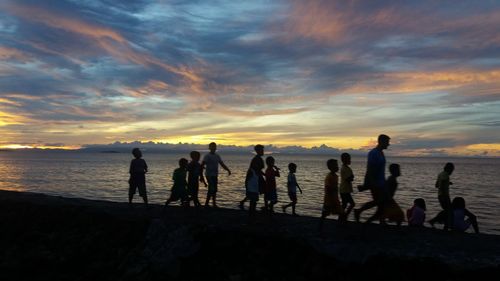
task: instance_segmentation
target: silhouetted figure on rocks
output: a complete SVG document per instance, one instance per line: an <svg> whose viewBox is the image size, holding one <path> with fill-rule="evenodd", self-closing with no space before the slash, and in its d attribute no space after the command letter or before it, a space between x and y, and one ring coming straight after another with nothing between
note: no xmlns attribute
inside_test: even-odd
<svg viewBox="0 0 500 281"><path fill-rule="evenodd" d="M264 154L264 146L259 144L258 144L254 146L254 150L256 154L252 159L249 168L250 170L252 166L260 171L258 174L259 178L259 192L263 192L265 182L264 177L262 170L265 166L264 165L264 159L263 161L262 157ZM245 202L249 200L247 196L247 191L245 191L245 196L239 203L239 208L243 211Z"/></svg>
<svg viewBox="0 0 500 281"><path fill-rule="evenodd" d="M449 191L450 186L453 184L450 180L450 176L451 176L454 170L454 164L449 162L445 164L442 172L439 174L435 184L435 186L438 190L438 199L443 211L440 211L436 217L432 218L429 222L433 228L435 223L439 223L444 224L444 230L448 230L451 218L450 207L451 209L451 201Z"/></svg>
<svg viewBox="0 0 500 281"><path fill-rule="evenodd" d="M425 212L426 210L426 204L424 199L422 198L418 198L414 200L414 205L409 209L407 211L406 216L407 214L408 225L411 226L423 227L424 225L425 220L426 216Z"/></svg>
<svg viewBox="0 0 500 281"><path fill-rule="evenodd" d="M188 164L188 160L182 157L179 161L179 168L175 169L173 173L173 184L170 196L168 200L166 201L165 206L168 206L171 202L175 202L180 200L182 205L187 205L189 201L188 196L186 176L187 168Z"/></svg>
<svg viewBox="0 0 500 281"><path fill-rule="evenodd" d="M476 216L469 211L465 207L465 202L464 198L460 197L455 197L451 205L451 214L452 218L451 223L452 221L451 228L452 230L458 232L465 232L472 224L475 233L479 233L479 230Z"/></svg>
<svg viewBox="0 0 500 281"><path fill-rule="evenodd" d="M132 153L135 158L131 162L129 170L130 175L129 182L129 204L133 204L132 203L133 198L138 188L139 194L143 199L143 200L146 205L148 204L148 200L146 188L145 175L148 171L148 167L144 159L142 159L142 153L139 148L133 148Z"/></svg>
<svg viewBox="0 0 500 281"><path fill-rule="evenodd" d="M276 177L280 177L280 169L275 166L275 158L269 155L266 159L267 168L265 172L265 192L264 196L265 204L264 208L271 213L274 213L274 206L278 201L277 192Z"/></svg>
<svg viewBox="0 0 500 281"><path fill-rule="evenodd" d="M342 203L342 209L344 210L346 219L352 210L355 206L355 203L352 197L353 188L352 183L354 179L353 171L349 166L351 163L351 158L350 154L346 153L342 153L341 156L342 166L340 170L340 185L339 190Z"/></svg>
<svg viewBox="0 0 500 281"><path fill-rule="evenodd" d="M378 207L378 212L382 214L383 210L384 201L387 197L387 193L385 185L385 169L386 161L383 150L387 149L390 144L390 137L386 135L382 134L378 136L378 143L376 147L369 152L366 172L363 187L370 189L373 200L366 203L360 208L354 210L355 220L359 222L361 213L376 206Z"/></svg>
<svg viewBox="0 0 500 281"><path fill-rule="evenodd" d="M287 186L289 199L291 200L291 203L282 206L282 209L285 214L287 207L292 207L292 215L297 216L296 212L297 196L297 189L299 190L302 195L302 190L298 184L295 175L297 169L297 165L294 163L289 163L288 167L289 169L289 173L287 179Z"/></svg>
<svg viewBox="0 0 500 281"><path fill-rule="evenodd" d="M213 200L213 207L218 207L216 203L216 196L218 189L218 177L219 163L228 173L228 175L232 175L230 169L225 165L220 156L216 153L217 147L216 142L209 143L209 148L210 152L204 155L203 161L201 165L202 165L202 171L205 170L205 174L208 185L207 198L206 197L205 207L208 207L211 199Z"/></svg>
<svg viewBox="0 0 500 281"><path fill-rule="evenodd" d="M324 183L324 200L322 214L320 220L320 230L322 230L324 219L329 215L338 215L338 220L342 222L346 219L343 209L339 200L338 179L338 175L336 174L339 170L338 164L337 160L333 159L329 159L327 162L327 166L330 172L326 175Z"/></svg>
<svg viewBox="0 0 500 281"><path fill-rule="evenodd" d="M201 205L198 198L199 190L199 183L202 182L206 187L207 185L203 176L202 175L201 164L199 163L200 157L200 153L197 151L193 151L190 153L191 161L187 166L188 176L188 192L190 201L193 201L195 207L199 207Z"/></svg>

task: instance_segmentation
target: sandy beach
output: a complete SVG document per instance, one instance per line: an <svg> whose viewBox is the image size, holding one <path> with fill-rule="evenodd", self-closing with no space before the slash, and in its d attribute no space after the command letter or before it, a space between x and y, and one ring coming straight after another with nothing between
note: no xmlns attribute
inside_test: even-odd
<svg viewBox="0 0 500 281"><path fill-rule="evenodd" d="M203 209L168 207L162 216L160 205L152 205L148 208L136 203L132 209L125 203L59 197L33 193L0 191L1 237L0 276L1 280L86 280L90 279L117 280L156 280L168 278L176 280L197 280L211 277L220 280L301 280L306 278L321 279L359 280L373 277L391 280L419 280L432 276L440 279L457 280L475 279L493 274L500 277L500 235L447 233L436 229L371 225L355 223L339 225L336 220L327 220L323 234L318 233L318 218L306 217L294 217L284 214L268 215L260 212L254 219L250 219L247 212L225 209Z"/></svg>

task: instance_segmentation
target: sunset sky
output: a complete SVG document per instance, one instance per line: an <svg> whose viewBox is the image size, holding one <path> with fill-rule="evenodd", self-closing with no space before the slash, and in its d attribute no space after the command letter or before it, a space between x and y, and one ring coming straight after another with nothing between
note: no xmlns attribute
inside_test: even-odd
<svg viewBox="0 0 500 281"><path fill-rule="evenodd" d="M246 145L255 144L318 146L324 144L342 149L371 147L379 133L391 135L394 151L402 154L419 155L439 154L500 156L500 1L310 1L118 1L104 0L40 1L0 0L0 147L29 147L76 148L88 144L104 144L119 141L141 141L207 143L211 141L226 144Z"/></svg>

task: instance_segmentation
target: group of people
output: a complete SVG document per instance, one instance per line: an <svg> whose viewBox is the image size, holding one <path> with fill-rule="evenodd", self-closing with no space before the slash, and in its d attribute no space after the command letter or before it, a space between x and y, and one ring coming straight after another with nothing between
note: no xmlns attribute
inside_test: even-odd
<svg viewBox="0 0 500 281"><path fill-rule="evenodd" d="M341 167L336 159L329 159L326 163L328 171L324 181L324 200L320 223L320 230L326 217L330 215L337 215L340 222L345 222L353 210L355 222L360 222L361 213L376 206L376 212L365 222L372 222L377 220L382 224L393 222L400 226L405 219L405 214L394 198L398 185L397 179L401 174L400 165L392 163L389 167L390 176L385 178L386 160L383 152L390 144L390 138L383 134L378 137L378 145L368 153L367 168L363 184L358 186L359 191L370 190L373 199L355 210L356 205L352 196L354 175L350 166L352 157L347 153L341 153ZM197 151L190 152L191 162L184 158L179 159L179 166L173 173L173 184L170 196L164 206L179 200L183 206L189 206L191 201L197 207L201 206L198 195L200 182L208 189L205 204L207 208L212 200L212 207L217 207L216 200L217 196L219 165L231 176L231 170L225 165L217 151L217 144L213 142L209 144L209 153L205 154L200 164L201 154ZM255 155L251 161L245 177L245 196L239 203L239 207L243 210L247 201L249 202L249 214L254 217L259 196L264 194L264 205L261 210L274 214L274 207L278 202L276 178L281 176L280 169L276 166L274 157L269 156L264 160L264 145L255 145ZM471 225L475 232L479 232L476 216L465 208L465 200L461 197L450 199L449 188L452 183L449 176L453 173L454 167L453 163L447 163L439 175L435 185L438 190L438 199L442 209L437 216L428 221L433 228L436 223L444 224L444 230L451 230L465 232ZM132 203L133 197L137 190L147 205L148 201L145 180L148 168L138 147L132 150L134 157L130 165L129 194L129 203ZM281 206L283 213L291 206L292 214L297 216L296 210L297 200L297 191L303 193L295 177L297 167L296 163L288 163L287 189L290 203ZM411 208L406 211L406 219L409 226L423 226L426 221L426 204L424 199L418 197ZM340 181L337 174L340 170Z"/></svg>

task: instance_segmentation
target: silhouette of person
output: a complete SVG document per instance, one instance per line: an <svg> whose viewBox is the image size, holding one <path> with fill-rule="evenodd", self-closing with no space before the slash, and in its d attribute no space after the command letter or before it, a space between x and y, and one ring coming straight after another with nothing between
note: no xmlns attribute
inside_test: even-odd
<svg viewBox="0 0 500 281"><path fill-rule="evenodd" d="M411 208L407 210L407 215L408 225L410 226L414 226L423 227L424 225L425 220L426 216L425 212L426 210L426 204L424 199L422 198L418 198L414 200L414 204Z"/></svg>
<svg viewBox="0 0 500 281"><path fill-rule="evenodd" d="M271 214L274 213L274 206L278 200L277 194L276 177L280 177L280 169L275 166L275 158L269 155L266 159L267 168L265 172L265 193L264 197L265 203L265 210L268 210Z"/></svg>
<svg viewBox="0 0 500 281"><path fill-rule="evenodd" d="M252 217L256 211L256 205L259 199L259 181L261 170L261 168L258 161L253 161L247 172L245 180L246 193L246 197L250 202L249 213Z"/></svg>
<svg viewBox="0 0 500 281"><path fill-rule="evenodd" d="M351 158L350 154L346 153L342 153L341 156L342 166L340 172L340 186L339 190L342 202L342 209L344 210L346 219L352 210L355 206L355 203L351 195L353 191L352 183L354 179L353 171L349 166L351 163Z"/></svg>
<svg viewBox="0 0 500 281"><path fill-rule="evenodd" d="M450 210L451 206L451 201L449 191L449 187L453 184L450 180L450 176L451 176L454 170L454 164L450 162L445 164L442 172L439 174L435 184L435 186L438 190L438 198L440 205L442 209L436 216L429 221L432 227L434 227L435 223L439 223L444 224L444 230L448 230L450 222L451 216Z"/></svg>
<svg viewBox="0 0 500 281"><path fill-rule="evenodd" d="M265 181L263 176L262 170L264 167L264 162L262 158L264 154L264 146L259 144L258 144L254 146L254 150L256 154L252 159L249 168L250 170L253 165L256 169L260 167L258 175L259 177L259 192L261 192L264 187ZM239 207L242 211L244 208L244 203L250 199L248 198L245 193L245 197L239 202ZM246 179L245 182L247 182Z"/></svg>
<svg viewBox="0 0 500 281"><path fill-rule="evenodd" d="M370 189L373 200L366 203L360 208L354 210L355 220L359 222L361 213L366 210L370 209L377 206L379 214L383 212L384 201L387 197L387 193L385 187L385 169L386 161L383 150L387 149L390 144L390 137L384 134L378 135L378 143L376 147L371 150L368 154L367 168L364 181L364 186Z"/></svg>
<svg viewBox="0 0 500 281"><path fill-rule="evenodd" d="M201 165L199 162L201 156L198 151L190 151L191 162L187 165L188 177L188 193L195 206L198 207L201 205L199 201L198 195L199 191L199 182L202 182L206 187L207 185L204 178L201 173Z"/></svg>
<svg viewBox="0 0 500 281"><path fill-rule="evenodd" d="M479 233L479 229L476 216L469 211L465 207L465 202L464 198L460 197L455 197L452 202L451 206L452 212L452 224L451 226L452 230L459 232L465 232L472 224L475 233ZM467 219L464 218L467 217Z"/></svg>
<svg viewBox="0 0 500 281"><path fill-rule="evenodd" d="M187 204L188 202L187 190L186 171L187 173L188 160L182 157L179 161L179 168L175 169L173 173L173 185L171 191L170 197L166 202L164 207L168 206L172 202L180 200L182 205Z"/></svg>
<svg viewBox="0 0 500 281"><path fill-rule="evenodd" d="M382 215L382 220L388 219L390 221L395 222L399 227L404 220L404 213L400 206L397 203L394 198L398 185L397 179L401 174L400 169L400 165L396 164L391 164L389 167L390 175L386 181L387 197ZM373 217L371 220L369 219L368 221L372 221L377 217Z"/></svg>
<svg viewBox="0 0 500 281"><path fill-rule="evenodd" d="M322 214L320 220L320 230L322 230L324 220L327 216L331 214L333 215L337 214L339 221L345 221L345 215L343 209L339 200L338 179L338 175L336 174L339 170L338 164L337 160L333 159L329 159L327 162L327 166L330 172L326 175L325 179L324 188L324 200Z"/></svg>
<svg viewBox="0 0 500 281"><path fill-rule="evenodd" d="M231 175L231 171L223 162L221 157L216 153L217 147L216 142L209 143L209 148L210 152L207 154L205 154L201 165L202 167L202 171L205 170L205 174L208 185L207 198L206 197L205 207L208 207L211 198L213 201L213 207L217 208L218 207L216 203L216 197L218 189L218 177L219 163L222 168L228 172L228 176Z"/></svg>
<svg viewBox="0 0 500 281"><path fill-rule="evenodd" d="M133 204L132 203L133 198L138 188L139 194L143 199L143 200L146 205L148 204L148 200L146 188L145 175L148 171L148 167L144 159L142 159L142 153L139 148L135 148L131 151L135 159L132 160L130 165L129 172L130 176L129 181L129 205Z"/></svg>
<svg viewBox="0 0 500 281"><path fill-rule="evenodd" d="M297 169L297 165L294 163L289 163L288 167L289 171L289 173L287 179L287 186L289 199L291 200L291 203L282 206L282 210L285 214L287 207L292 207L292 215L297 216L296 212L297 196L297 187L300 192L302 195L302 190L298 184L296 178L295 174Z"/></svg>

